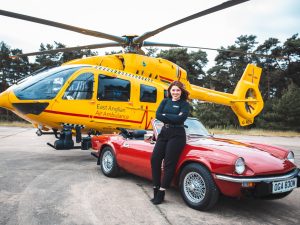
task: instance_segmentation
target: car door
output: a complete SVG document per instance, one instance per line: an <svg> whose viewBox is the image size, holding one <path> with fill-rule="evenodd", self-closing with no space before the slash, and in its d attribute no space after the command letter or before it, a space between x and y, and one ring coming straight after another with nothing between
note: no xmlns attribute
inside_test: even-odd
<svg viewBox="0 0 300 225"><path fill-rule="evenodd" d="M119 159L122 164L122 167L129 172L146 178L151 179L151 156L153 151L154 145L155 144L151 142L146 140L136 140L128 139L123 142L123 143L120 148L119 155Z"/></svg>

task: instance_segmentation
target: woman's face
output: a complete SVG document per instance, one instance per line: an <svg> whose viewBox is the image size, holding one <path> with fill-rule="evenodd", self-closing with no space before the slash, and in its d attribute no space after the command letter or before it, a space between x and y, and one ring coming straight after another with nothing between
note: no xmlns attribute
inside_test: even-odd
<svg viewBox="0 0 300 225"><path fill-rule="evenodd" d="M179 100L181 96L181 94L182 92L180 88L176 86L172 86L171 90L170 88L170 93L172 97L173 100Z"/></svg>

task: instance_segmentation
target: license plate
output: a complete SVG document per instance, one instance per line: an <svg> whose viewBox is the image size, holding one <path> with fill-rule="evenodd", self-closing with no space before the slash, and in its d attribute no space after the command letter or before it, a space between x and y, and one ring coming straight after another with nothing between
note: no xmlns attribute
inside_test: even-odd
<svg viewBox="0 0 300 225"><path fill-rule="evenodd" d="M297 178L292 178L294 179L289 179L289 180L273 182L272 185L273 185L272 189L272 193L278 193L287 192L297 187Z"/></svg>

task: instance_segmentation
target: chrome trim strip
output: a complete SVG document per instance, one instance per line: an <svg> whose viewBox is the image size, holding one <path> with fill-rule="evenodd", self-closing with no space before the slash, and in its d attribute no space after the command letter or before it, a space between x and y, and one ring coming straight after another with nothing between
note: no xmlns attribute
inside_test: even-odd
<svg viewBox="0 0 300 225"><path fill-rule="evenodd" d="M228 181L237 183L250 182L266 182L279 181L296 177L298 176L300 180L300 171L298 167L297 169L296 169L288 174L280 176L272 177L268 177L250 178L241 178L228 176L222 175L217 175L216 173L216 178L220 180Z"/></svg>

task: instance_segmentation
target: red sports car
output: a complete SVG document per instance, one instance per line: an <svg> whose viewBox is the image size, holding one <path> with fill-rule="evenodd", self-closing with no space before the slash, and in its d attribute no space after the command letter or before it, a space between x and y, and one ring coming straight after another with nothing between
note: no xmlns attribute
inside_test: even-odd
<svg viewBox="0 0 300 225"><path fill-rule="evenodd" d="M293 191L293 189L300 186L300 170L296 166L294 162L294 152L277 147L255 143L244 143L228 139L215 138L208 132L199 120L190 117L185 123L187 138L187 143L180 157L173 182L174 186L179 186L181 194L185 202L191 207L200 210L207 210L215 205L220 194L233 197L250 196L267 199L277 199L285 197ZM153 131L120 129L121 133L117 134L94 136L92 139L92 154L98 158L98 163L101 167L102 172L109 177L116 177L121 170L149 179L151 179L151 167L150 160L156 138L163 124L157 120L152 120Z"/></svg>

